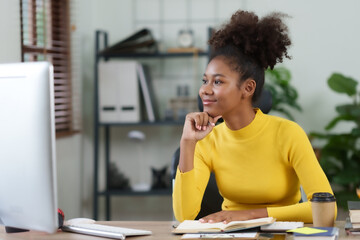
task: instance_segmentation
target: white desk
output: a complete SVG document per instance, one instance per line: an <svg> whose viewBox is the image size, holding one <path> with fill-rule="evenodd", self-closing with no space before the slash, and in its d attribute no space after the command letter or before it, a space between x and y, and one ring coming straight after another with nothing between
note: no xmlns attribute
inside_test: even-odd
<svg viewBox="0 0 360 240"><path fill-rule="evenodd" d="M171 221L109 221L105 222L97 222L102 224L132 228L136 228L140 229L149 230L153 232L153 234L148 236L131 237L127 237L126 239L133 240L179 240L181 237L181 235L175 235L171 234L173 222ZM109 240L109 238L102 238L93 236L70 233L59 231L54 234L48 234L40 232L31 231L29 232L15 233L7 234L3 226L0 226L0 240L18 240L22 239L35 240L66 240L70 239L83 240L98 240L100 239ZM334 225L340 228L340 233L339 240L354 239L360 239L360 236L347 236L344 229L344 221L339 221ZM286 240L291 240L293 236L289 235L277 235L270 239L279 240L281 239ZM271 238L261 237L258 239L269 239Z"/></svg>

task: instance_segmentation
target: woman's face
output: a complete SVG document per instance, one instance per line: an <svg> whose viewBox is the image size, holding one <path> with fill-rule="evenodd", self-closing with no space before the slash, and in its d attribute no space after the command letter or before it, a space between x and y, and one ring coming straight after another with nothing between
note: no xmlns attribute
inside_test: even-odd
<svg viewBox="0 0 360 240"><path fill-rule="evenodd" d="M216 57L209 63L203 76L203 85L200 87L199 94L202 100L204 108L204 112L207 112L210 116L215 117L221 115L224 117L229 114L234 113L238 110L241 105L243 88L243 83L239 86L240 73L232 70L224 59L223 57Z"/></svg>

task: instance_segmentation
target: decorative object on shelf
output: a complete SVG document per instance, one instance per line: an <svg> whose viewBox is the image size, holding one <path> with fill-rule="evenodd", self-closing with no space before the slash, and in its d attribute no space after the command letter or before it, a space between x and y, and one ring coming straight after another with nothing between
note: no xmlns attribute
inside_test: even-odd
<svg viewBox="0 0 360 240"><path fill-rule="evenodd" d="M168 48L167 51L169 53L191 53L195 56L199 54L200 53L205 53L205 51L203 49L194 47L185 48L181 47L177 47L179 48Z"/></svg>
<svg viewBox="0 0 360 240"><path fill-rule="evenodd" d="M169 100L168 107L166 110L166 119L172 119L178 121L183 121L185 118L187 113L197 111L197 98L190 97L189 94L189 87L190 86L182 84L184 85L179 85L176 87L177 97Z"/></svg>
<svg viewBox="0 0 360 240"><path fill-rule="evenodd" d="M168 173L168 166L164 166L163 168L157 169L153 167L151 167L152 175L152 182L151 189L166 189L170 187L169 185L170 181L170 176Z"/></svg>
<svg viewBox="0 0 360 240"><path fill-rule="evenodd" d="M187 85L178 85L177 88L177 97L185 97L189 96L189 86Z"/></svg>
<svg viewBox="0 0 360 240"><path fill-rule="evenodd" d="M136 130L133 130L128 133L128 138L134 142L137 150L138 156L137 158L138 174L135 181L131 185L132 190L137 191L146 191L150 190L150 179L148 179L148 175L146 171L150 168L148 168L147 158L144 156L142 143L145 141L146 137L144 133L140 131Z"/></svg>
<svg viewBox="0 0 360 240"><path fill-rule="evenodd" d="M119 189L126 190L130 189L129 180L123 173L119 171L119 170L114 162L110 162L109 169L108 177L109 179L108 185L108 189L114 190L115 189Z"/></svg>
<svg viewBox="0 0 360 240"><path fill-rule="evenodd" d="M179 47L185 48L189 48L193 46L194 44L194 38L193 31L189 29L183 29L179 31L178 36L178 43Z"/></svg>
<svg viewBox="0 0 360 240"><path fill-rule="evenodd" d="M103 56L120 54L135 53L151 53L158 52L157 44L150 30L146 28L144 28L134 33L130 36L109 47L108 47L103 50L98 53Z"/></svg>
<svg viewBox="0 0 360 240"><path fill-rule="evenodd" d="M173 109L167 108L166 110L165 108L164 120L167 121L174 121L174 113Z"/></svg>
<svg viewBox="0 0 360 240"><path fill-rule="evenodd" d="M352 200L357 200L356 188L359 186L360 180L360 149L359 145L360 133L360 103L359 99L360 91L357 90L358 82L354 79L343 75L339 73L334 73L329 77L327 82L329 87L335 92L348 95L350 99L349 103L336 106L335 108L338 115L332 120L328 124L325 128L326 133L313 132L309 135L322 140L326 143L320 147L320 163L332 185L337 187L334 190L338 205L344 208L347 208L347 201ZM332 129L341 121L345 121L352 124L353 128L345 132L337 133L328 132Z"/></svg>
<svg viewBox="0 0 360 240"><path fill-rule="evenodd" d="M173 114L173 119L177 121L181 121L185 119L187 113L192 112L198 111L197 102L197 98L195 97L178 97L169 100L169 109L171 109Z"/></svg>

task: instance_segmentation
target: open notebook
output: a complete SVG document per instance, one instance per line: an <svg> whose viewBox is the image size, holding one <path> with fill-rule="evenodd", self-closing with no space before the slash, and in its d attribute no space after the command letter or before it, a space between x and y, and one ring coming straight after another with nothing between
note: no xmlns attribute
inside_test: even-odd
<svg viewBox="0 0 360 240"><path fill-rule="evenodd" d="M202 223L197 220L186 220L180 223L172 232L181 234L182 233L202 233L207 232L205 233L220 232L230 232L242 230L261 226L270 224L276 221L271 216L266 218L262 218L254 219L243 221L233 221L226 224L222 222L212 223Z"/></svg>

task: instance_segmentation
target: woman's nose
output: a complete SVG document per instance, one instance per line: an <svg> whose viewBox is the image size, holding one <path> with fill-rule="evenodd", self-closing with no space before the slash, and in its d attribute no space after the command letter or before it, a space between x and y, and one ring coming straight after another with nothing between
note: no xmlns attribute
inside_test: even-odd
<svg viewBox="0 0 360 240"><path fill-rule="evenodd" d="M200 89L200 93L203 94L209 95L213 93L212 87L211 84L204 84L206 85L202 85Z"/></svg>

